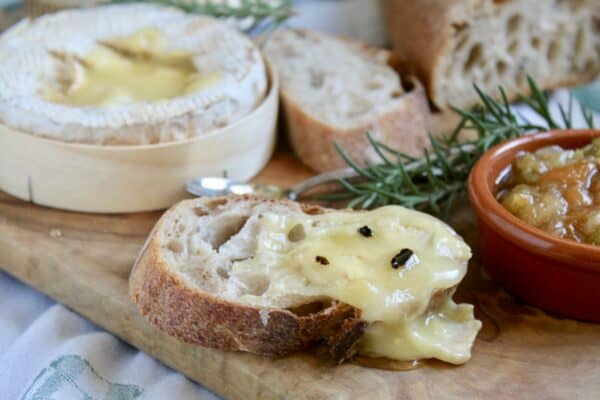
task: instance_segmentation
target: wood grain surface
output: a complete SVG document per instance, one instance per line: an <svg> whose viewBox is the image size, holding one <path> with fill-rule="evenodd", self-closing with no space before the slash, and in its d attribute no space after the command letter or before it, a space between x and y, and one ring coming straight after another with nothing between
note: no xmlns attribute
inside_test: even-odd
<svg viewBox="0 0 600 400"><path fill-rule="evenodd" d="M300 354L278 359L271 359L244 353L231 353L182 344L151 327L138 313L127 295L127 280L133 261L159 213L145 213L115 216L72 213L36 206L0 193L0 266L14 276L63 303L90 320L228 399L569 399L600 399L600 326L552 317L517 302L484 278L475 255L467 277L460 287L457 298L475 303L477 317L483 321L483 327L474 346L472 360L460 368L429 360L411 371L391 371L368 368L353 364L338 366L316 355ZM289 185L309 176L309 172L286 151L280 151L257 180L265 182ZM470 211L466 206L457 209L453 224L472 246L477 250L477 230Z"/></svg>

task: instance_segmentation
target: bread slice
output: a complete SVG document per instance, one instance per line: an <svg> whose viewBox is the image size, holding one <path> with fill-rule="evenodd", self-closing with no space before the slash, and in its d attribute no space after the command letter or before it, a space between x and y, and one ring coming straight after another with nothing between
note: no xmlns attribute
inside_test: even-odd
<svg viewBox="0 0 600 400"><path fill-rule="evenodd" d="M166 212L156 225L137 261L130 277L130 295L141 311L155 325L185 342L227 350L246 351L266 355L282 355L305 348L341 330L342 326L348 327L351 332L359 332L365 327L355 323L360 315L356 309L340 303L302 296L295 298L284 299L286 307L276 304L260 307L240 303L234 299L242 293L258 293L265 284L265 277L260 275L244 277L244 281L235 281L228 276L233 261L249 257L255 244L253 226L247 223L251 216L255 218L261 211L304 212L311 215L326 212L322 207L302 206L286 201L265 201L252 197L220 198L185 201ZM350 349L352 340L342 344L332 342L332 347L340 356ZM177 261L177 254L184 254L190 257ZM193 232L194 224L201 221L198 232ZM200 254L191 257L192 252Z"/></svg>
<svg viewBox="0 0 600 400"><path fill-rule="evenodd" d="M600 72L600 2L596 0L508 0L504 1L488 0L477 1L463 0L385 0L386 23L395 53L401 61L404 71L415 73L426 85L431 100L439 109L447 109L451 106L464 107L472 106L477 99L471 83L476 83L489 93L496 93L498 84L505 88L510 98L514 98L520 92L527 92L527 75L534 77L541 88L548 89L579 84L589 81Z"/></svg>
<svg viewBox="0 0 600 400"><path fill-rule="evenodd" d="M327 228L331 222L314 220L339 213L329 209L282 200L265 200L249 196L237 197L205 198L183 201L166 212L157 223L133 268L129 283L130 296L150 322L167 333L185 342L226 350L245 351L266 355L283 355L322 343L326 344L332 357L339 362L351 357L359 348L358 344L371 327L381 325L359 308L315 290L317 283L311 275L296 275L296 268L307 268L311 266L251 264L251 268L244 268L244 262L256 260L262 261L259 241L265 241L264 224L272 215L294 218L307 222L298 231L297 224L284 235L284 245L292 249L304 240L317 225ZM458 317L443 329L443 344L419 351L410 351L408 358L437 357L453 363L464 363L470 356L470 347L480 326L473 318L471 306L454 304L450 299L456 285L464 275L469 252L467 247L450 229L432 217L403 209L401 213L410 227L412 212L421 216L432 235L421 235L424 241L433 240L440 231L446 236L435 244L444 251L442 260L457 259L455 280L441 282L425 282L426 289L418 302L410 296L401 297L393 313L409 318L432 315L442 309ZM350 225L350 232L356 235L354 239L376 244L378 232L374 227L374 238L364 238ZM334 267L336 256L332 255L332 265L314 265L319 273L327 273L326 267ZM384 334L385 330L375 331L375 340ZM343 215L365 215L344 210ZM445 346L451 350L439 353L438 349ZM374 270L369 266L365 272L371 274Z"/></svg>
<svg viewBox="0 0 600 400"><path fill-rule="evenodd" d="M265 46L265 53L280 75L282 104L290 142L295 152L304 163L316 171L326 171L346 166L332 145L334 141L340 144L349 155L359 163L379 161L368 142L365 132L370 131L376 140L413 155L420 155L426 143L429 126L429 112L426 96L419 82L409 77L404 83L397 73L389 64L390 53L385 50L369 47L360 42L340 39L316 31L280 29L271 36Z"/></svg>

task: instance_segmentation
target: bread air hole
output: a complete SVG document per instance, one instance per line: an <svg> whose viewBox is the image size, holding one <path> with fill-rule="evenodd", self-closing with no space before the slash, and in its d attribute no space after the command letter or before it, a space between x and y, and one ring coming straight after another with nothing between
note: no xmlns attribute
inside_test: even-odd
<svg viewBox="0 0 600 400"><path fill-rule="evenodd" d="M515 14L508 19L507 24L507 32L510 36L514 34L518 31L522 24L522 20L523 20L522 16L518 14Z"/></svg>
<svg viewBox="0 0 600 400"><path fill-rule="evenodd" d="M304 227L302 224L296 224L288 233L287 237L290 242L297 242L302 240L305 239L306 235Z"/></svg>
<svg viewBox="0 0 600 400"><path fill-rule="evenodd" d="M181 240L177 239L173 239L168 242L167 248L172 252L175 253L182 253L184 249L184 244Z"/></svg>
<svg viewBox="0 0 600 400"><path fill-rule="evenodd" d="M482 46L480 43L476 43L471 49L464 68L466 72L468 72L477 64L482 60Z"/></svg>
<svg viewBox="0 0 600 400"><path fill-rule="evenodd" d="M221 198L217 199L214 199L206 203L205 206L208 210L214 210L221 206L224 206L229 201L225 198Z"/></svg>
<svg viewBox="0 0 600 400"><path fill-rule="evenodd" d="M585 30L580 26L577 31L575 41L575 55L577 56L581 54L584 48L585 38Z"/></svg>
<svg viewBox="0 0 600 400"><path fill-rule="evenodd" d="M457 42L455 46L455 51L457 52L464 48L464 47L468 41L469 36L464 34L463 34Z"/></svg>
<svg viewBox="0 0 600 400"><path fill-rule="evenodd" d="M552 41L549 46L547 52L547 58L549 62L554 62L558 57L561 49L560 48L560 43L557 41Z"/></svg>
<svg viewBox="0 0 600 400"><path fill-rule="evenodd" d="M540 47L541 41L539 37L533 37L531 40L531 46L535 49L539 49Z"/></svg>
<svg viewBox="0 0 600 400"><path fill-rule="evenodd" d="M409 79L402 79L402 76L401 78L401 84L402 88L406 94L407 93L411 92L416 89L415 83L413 80ZM397 97L399 97L404 93L400 92L399 92Z"/></svg>
<svg viewBox="0 0 600 400"><path fill-rule="evenodd" d="M211 235L208 239L210 243L212 248L217 250L234 236L241 231L245 224L247 220L247 216L233 216L225 218L226 217L221 218L218 225L214 227L213 231Z"/></svg>
<svg viewBox="0 0 600 400"><path fill-rule="evenodd" d="M505 61L497 61L496 65L496 69L499 75L503 75L506 73L508 66Z"/></svg>

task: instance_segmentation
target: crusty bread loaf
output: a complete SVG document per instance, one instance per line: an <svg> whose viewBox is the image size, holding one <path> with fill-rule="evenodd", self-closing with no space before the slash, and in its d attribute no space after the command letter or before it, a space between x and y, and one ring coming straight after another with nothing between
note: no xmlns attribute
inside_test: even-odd
<svg viewBox="0 0 600 400"><path fill-rule="evenodd" d="M426 84L430 98L437 107L447 110L450 106L469 107L478 99L471 85L476 82L485 91L492 93L502 84L511 99L521 92L527 92L527 75L532 75L543 90L574 85L591 80L600 70L600 0L425 0L385 0L386 23L395 53L402 62L404 71L415 73Z"/></svg>
<svg viewBox="0 0 600 400"><path fill-rule="evenodd" d="M318 344L325 344L333 358L340 362L359 352L369 355L381 355L381 343L401 343L400 353L388 352L395 358L438 358L455 364L469 360L471 346L481 324L473 318L472 305L456 305L451 298L455 288L465 274L470 250L458 235L442 222L430 216L400 207L386 207L367 213L347 210L339 211L282 200L266 200L251 196L186 199L167 211L157 223L133 268L129 281L129 293L141 312L158 328L185 342L227 350L238 350L267 355L282 355ZM406 270L399 270L386 260L399 250L397 246L411 247L412 261L405 260ZM394 227L393 233L386 231L386 226ZM428 332L426 326L437 327Z"/></svg>
<svg viewBox="0 0 600 400"><path fill-rule="evenodd" d="M380 160L367 141L366 132L370 131L376 140L413 155L419 155L426 143L429 126L428 104L422 87L416 80L408 79L404 87L397 72L388 65L390 53L384 50L368 47L360 42L338 39L316 31L283 29L276 32L266 43L265 55L277 68L281 81L281 96L290 142L295 152L304 163L316 171L323 171L339 168L345 165L333 146L334 141L340 144L348 154L358 162Z"/></svg>

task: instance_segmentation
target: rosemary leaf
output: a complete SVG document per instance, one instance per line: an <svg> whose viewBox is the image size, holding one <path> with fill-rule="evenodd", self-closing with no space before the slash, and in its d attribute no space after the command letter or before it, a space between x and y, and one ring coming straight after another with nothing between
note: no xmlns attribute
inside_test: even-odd
<svg viewBox="0 0 600 400"><path fill-rule="evenodd" d="M351 159L341 147L338 143L334 143L336 149L345 162L356 171L358 175L364 178L369 179L373 179L376 177L366 168L361 167Z"/></svg>
<svg viewBox="0 0 600 400"><path fill-rule="evenodd" d="M359 196L363 196L364 192L357 188L348 181L345 179L340 179L339 182L347 191L354 194Z"/></svg>
<svg viewBox="0 0 600 400"><path fill-rule="evenodd" d="M585 120L588 127L592 129L594 129L595 128L594 123L594 118L593 111L589 109L587 109L584 105L580 103L580 106L581 112Z"/></svg>
<svg viewBox="0 0 600 400"><path fill-rule="evenodd" d="M364 195L355 198L349 202L347 206L350 208L355 208L360 204L361 204L361 208L364 208L361 203L363 203L365 199L365 195Z"/></svg>
<svg viewBox="0 0 600 400"><path fill-rule="evenodd" d="M453 170L450 165L450 161L448 160L437 139L435 139L430 133L429 137L430 143L435 155L440 162L440 164L446 175L453 175Z"/></svg>
<svg viewBox="0 0 600 400"><path fill-rule="evenodd" d="M393 163L385 156L381 150L382 148L379 143L374 140L370 132L367 133L367 138L370 144L373 148L374 150L384 163L389 166L393 165Z"/></svg>

